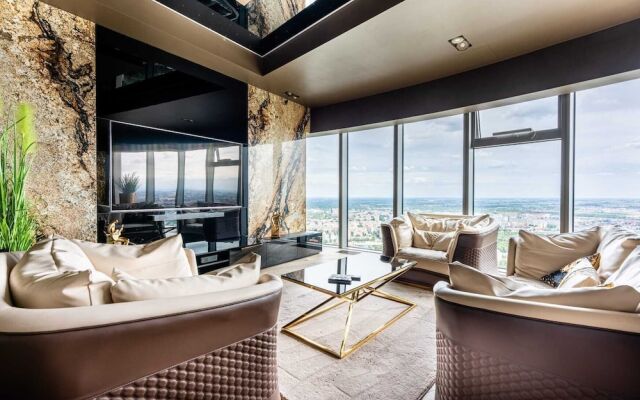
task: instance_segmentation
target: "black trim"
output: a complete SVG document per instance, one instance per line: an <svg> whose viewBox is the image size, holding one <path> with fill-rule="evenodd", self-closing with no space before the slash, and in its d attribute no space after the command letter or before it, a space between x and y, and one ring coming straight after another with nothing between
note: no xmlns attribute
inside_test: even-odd
<svg viewBox="0 0 640 400"><path fill-rule="evenodd" d="M249 31L236 23L214 12L202 4L195 0L155 0L165 6L202 25L255 52L258 53L261 39Z"/></svg>
<svg viewBox="0 0 640 400"><path fill-rule="evenodd" d="M263 55L281 45L296 35L300 33L347 3L352 0L316 0L315 2L302 10L297 14L263 38L258 45L258 54Z"/></svg>
<svg viewBox="0 0 640 400"><path fill-rule="evenodd" d="M260 65L261 73L265 75L344 33L405 0L319 0L302 10L296 15L262 39L236 23L224 17L213 12L208 8L195 0L156 0L161 4L194 21L214 31L253 52L260 57Z"/></svg>
<svg viewBox="0 0 640 400"><path fill-rule="evenodd" d="M311 26L302 34L292 37L289 41L265 56L262 61L262 74L267 74L322 45L400 3L405 0L350 0L346 5L329 16L323 22ZM281 26L285 28L287 24Z"/></svg>

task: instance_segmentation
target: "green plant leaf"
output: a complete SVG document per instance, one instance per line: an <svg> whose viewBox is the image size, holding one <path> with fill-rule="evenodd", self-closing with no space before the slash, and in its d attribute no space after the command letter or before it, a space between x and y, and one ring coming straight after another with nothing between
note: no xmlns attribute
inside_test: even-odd
<svg viewBox="0 0 640 400"><path fill-rule="evenodd" d="M20 149L23 155L29 154L35 152L37 137L34 122L34 115L33 108L31 105L24 103L20 103L17 108L16 113L16 127Z"/></svg>

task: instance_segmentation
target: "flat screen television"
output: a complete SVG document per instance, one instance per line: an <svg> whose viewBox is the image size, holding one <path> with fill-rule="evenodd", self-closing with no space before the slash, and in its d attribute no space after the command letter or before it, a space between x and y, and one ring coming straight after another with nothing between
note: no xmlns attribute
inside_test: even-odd
<svg viewBox="0 0 640 400"><path fill-rule="evenodd" d="M182 133L116 122L111 122L110 137L111 170L110 175L110 202L112 211L179 210L203 210L236 207L241 207L242 174L241 167L242 148L240 144Z"/></svg>

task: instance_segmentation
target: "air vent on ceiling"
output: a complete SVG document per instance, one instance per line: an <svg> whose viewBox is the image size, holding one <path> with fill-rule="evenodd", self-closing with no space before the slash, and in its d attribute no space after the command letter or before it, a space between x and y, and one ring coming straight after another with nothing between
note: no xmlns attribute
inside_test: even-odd
<svg viewBox="0 0 640 400"><path fill-rule="evenodd" d="M197 0L202 4L216 13L223 16L228 19L232 21L237 21L240 15L236 7L238 7L233 5L238 3L234 1L222 0Z"/></svg>

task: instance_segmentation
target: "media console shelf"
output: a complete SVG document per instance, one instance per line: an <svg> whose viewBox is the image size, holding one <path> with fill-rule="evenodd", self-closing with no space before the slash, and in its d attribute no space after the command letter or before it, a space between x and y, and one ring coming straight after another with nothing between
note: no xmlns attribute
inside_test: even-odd
<svg viewBox="0 0 640 400"><path fill-rule="evenodd" d="M262 245L262 264L263 268L269 267L298 259L320 253L322 250L322 232L309 232L289 233L276 238L270 237L265 237L261 239Z"/></svg>
<svg viewBox="0 0 640 400"><path fill-rule="evenodd" d="M223 249L204 252L197 252L196 256L198 264L198 269L201 274L225 267L236 263L247 254L252 252L261 255L261 268L266 268L316 254L322 252L322 234L319 232L301 232L299 233L292 233L283 235L277 238L267 237L257 240L244 238L238 245L229 247Z"/></svg>

